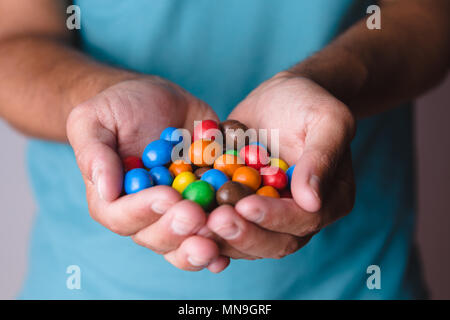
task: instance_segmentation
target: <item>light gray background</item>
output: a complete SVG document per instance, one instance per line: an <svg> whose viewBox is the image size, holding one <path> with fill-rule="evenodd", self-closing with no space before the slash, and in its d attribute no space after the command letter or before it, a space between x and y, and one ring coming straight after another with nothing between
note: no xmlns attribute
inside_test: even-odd
<svg viewBox="0 0 450 320"><path fill-rule="evenodd" d="M450 76L446 81L439 87L418 100L416 118L416 140L418 160L418 194L419 212L417 237L425 268L425 276L433 298L450 299L450 206L449 202L450 190L450 105ZM26 139L15 132L0 120L0 271L0 299L10 299L14 298L21 286L26 269L28 242L35 207L28 182L24 159Z"/></svg>

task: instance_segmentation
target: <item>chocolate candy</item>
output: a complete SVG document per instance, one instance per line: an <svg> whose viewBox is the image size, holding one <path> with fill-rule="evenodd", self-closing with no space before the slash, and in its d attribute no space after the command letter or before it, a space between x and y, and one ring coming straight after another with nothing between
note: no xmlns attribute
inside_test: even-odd
<svg viewBox="0 0 450 320"><path fill-rule="evenodd" d="M223 154L216 159L214 163L214 168L219 170L223 172L229 177L231 178L236 170L241 167L243 166L243 161L236 156L229 154Z"/></svg>
<svg viewBox="0 0 450 320"><path fill-rule="evenodd" d="M227 120L220 123L219 127L222 132L224 138L225 144L225 149L239 149L244 146L248 144L250 140L248 136L245 136L245 132L249 129L247 126L236 120Z"/></svg>
<svg viewBox="0 0 450 320"><path fill-rule="evenodd" d="M183 172L176 176L172 184L172 187L178 191L179 193L183 193L183 192L187 186L195 181L196 181L196 177L192 172L186 171L187 172Z"/></svg>
<svg viewBox="0 0 450 320"><path fill-rule="evenodd" d="M233 182L234 181L239 182L249 187L255 191L258 189L261 184L261 177L258 171L257 170L247 166L245 166L238 168L234 173L232 177Z"/></svg>
<svg viewBox="0 0 450 320"><path fill-rule="evenodd" d="M201 180L208 182L214 189L214 191L218 190L222 185L228 181L229 181L229 179L226 175L226 174L219 170L215 169L211 169L207 171L202 175Z"/></svg>
<svg viewBox="0 0 450 320"><path fill-rule="evenodd" d="M215 140L215 136L217 133L219 129L218 125L215 121L211 120L204 120L194 128L193 135L193 141L200 140Z"/></svg>
<svg viewBox="0 0 450 320"><path fill-rule="evenodd" d="M207 171L213 169L210 167L201 167L197 168L194 172L194 173L198 179L201 179L202 175Z"/></svg>
<svg viewBox="0 0 450 320"><path fill-rule="evenodd" d="M204 210L208 210L213 204L215 199L213 187L207 182L201 180L193 182L186 187L182 194L183 198L193 201L199 204Z"/></svg>
<svg viewBox="0 0 450 320"><path fill-rule="evenodd" d="M226 204L234 206L241 199L254 193L252 189L238 182L232 181L227 181L216 193L216 200L219 205L224 205Z"/></svg>
<svg viewBox="0 0 450 320"><path fill-rule="evenodd" d="M263 196L275 198L280 198L280 194L278 192L274 187L270 186L264 186L257 190L256 194Z"/></svg>
<svg viewBox="0 0 450 320"><path fill-rule="evenodd" d="M163 166L171 161L171 153L173 145L169 141L159 139L152 142L148 144L143 153L142 160L145 166L150 169L159 166Z"/></svg>
<svg viewBox="0 0 450 320"><path fill-rule="evenodd" d="M263 181L263 185L267 186L271 186L279 190L281 190L285 188L288 184L288 177L285 172L281 169L277 167L270 167L268 168L264 168L261 172Z"/></svg>
<svg viewBox="0 0 450 320"><path fill-rule="evenodd" d="M244 160L246 165L253 168L257 170L267 165L270 161L267 150L260 146L256 145L249 145L242 148L239 153L239 157Z"/></svg>
<svg viewBox="0 0 450 320"><path fill-rule="evenodd" d="M220 156L222 150L222 146L216 142L212 141L204 140L195 140L191 145L189 149L189 154L191 162L195 165L200 167L212 165L217 157Z"/></svg>
<svg viewBox="0 0 450 320"><path fill-rule="evenodd" d="M149 172L142 168L137 168L129 171L125 174L124 183L124 189L126 194L131 194L136 193L144 189L149 188L153 186L153 181Z"/></svg>
<svg viewBox="0 0 450 320"><path fill-rule="evenodd" d="M169 170L165 167L159 166L161 167L155 167L150 170L150 174L153 180L156 185L164 185L171 186L173 182L173 177Z"/></svg>
<svg viewBox="0 0 450 320"><path fill-rule="evenodd" d="M179 160L175 160L169 167L169 171L171 172L173 176L176 176L183 172L192 172L193 170L191 164L187 163L184 161L180 159Z"/></svg>
<svg viewBox="0 0 450 320"><path fill-rule="evenodd" d="M287 163L284 160L276 158L271 158L270 162L270 166L282 168L281 169L286 172L287 171L289 167Z"/></svg>
<svg viewBox="0 0 450 320"><path fill-rule="evenodd" d="M125 171L127 172L133 169L140 168L144 168L144 166L142 161L140 158L133 156L129 156L123 160L123 163Z"/></svg>

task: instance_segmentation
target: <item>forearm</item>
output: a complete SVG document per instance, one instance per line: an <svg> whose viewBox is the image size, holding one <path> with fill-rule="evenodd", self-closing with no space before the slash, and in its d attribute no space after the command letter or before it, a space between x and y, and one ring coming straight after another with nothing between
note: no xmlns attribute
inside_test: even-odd
<svg viewBox="0 0 450 320"><path fill-rule="evenodd" d="M126 71L112 68L95 62L73 48L68 43L52 38L41 36L28 36L6 39L0 42L0 105L0 116L25 134L41 138L62 141L66 141L66 119L72 108L108 87L120 81L136 77L133 73Z"/></svg>
<svg viewBox="0 0 450 320"><path fill-rule="evenodd" d="M325 88L349 106L357 118L381 112L415 97L434 85L444 77L449 67L450 47L449 23L450 19L450 3L445 0L398 0L385 3L381 8L381 30L368 30L365 20L359 22L339 37L325 49L289 70L301 76L310 78Z"/></svg>

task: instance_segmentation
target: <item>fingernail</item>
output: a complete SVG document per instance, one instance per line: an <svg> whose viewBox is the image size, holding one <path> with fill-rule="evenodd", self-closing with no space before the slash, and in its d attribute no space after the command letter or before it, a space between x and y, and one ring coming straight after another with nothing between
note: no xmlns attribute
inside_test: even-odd
<svg viewBox="0 0 450 320"><path fill-rule="evenodd" d="M209 261L204 261L204 260L197 257L192 256L188 256L188 258L187 259L190 264L197 267L207 267L209 263Z"/></svg>
<svg viewBox="0 0 450 320"><path fill-rule="evenodd" d="M194 233L195 229L196 229L197 225L189 216L183 213L180 213L175 215L172 221L171 226L173 232L179 235L187 235L193 233Z"/></svg>
<svg viewBox="0 0 450 320"><path fill-rule="evenodd" d="M265 212L262 208L256 207L258 208L255 208L245 211L242 212L242 215L248 220L255 223L259 223L262 222L265 216Z"/></svg>
<svg viewBox="0 0 450 320"><path fill-rule="evenodd" d="M93 172L92 178L93 182L97 189L98 194L100 198L100 199L104 200L105 199L104 194L104 186L101 172L100 171L98 168L95 168Z"/></svg>
<svg viewBox="0 0 450 320"><path fill-rule="evenodd" d="M158 214L163 214L169 209L172 204L168 202L164 201L158 201L154 203L151 206L152 211Z"/></svg>
<svg viewBox="0 0 450 320"><path fill-rule="evenodd" d="M240 233L240 230L238 226L234 223L227 225L221 227L215 231L218 235L227 240L232 240L238 237Z"/></svg>
<svg viewBox="0 0 450 320"><path fill-rule="evenodd" d="M309 180L309 185L310 185L313 192L316 197L320 200L319 192L320 184L320 178L315 175L311 175L310 179Z"/></svg>

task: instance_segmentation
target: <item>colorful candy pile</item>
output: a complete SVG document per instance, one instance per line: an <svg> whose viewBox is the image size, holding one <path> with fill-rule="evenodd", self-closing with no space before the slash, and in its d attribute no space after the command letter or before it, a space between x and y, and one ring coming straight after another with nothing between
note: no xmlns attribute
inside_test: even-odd
<svg viewBox="0 0 450 320"><path fill-rule="evenodd" d="M243 148L239 148L239 134L246 132L248 128L243 124L235 120L228 120L219 124L212 120L203 120L194 129L193 137L186 160L178 159L172 162L172 154L174 147L183 141L183 136L178 128L168 127L161 134L160 139L149 143L143 152L142 159L132 156L124 159L125 176L124 181L124 189L126 194L135 193L155 185L164 185L171 186L182 194L183 198L191 200L202 206L205 210L210 211L218 205L228 204L235 205L240 199L255 193L259 195L277 198L284 197L291 197L289 185L294 167L288 167L287 163L281 159L270 157L270 152L262 143L249 141L245 136ZM220 144L213 133L219 129L225 143Z"/></svg>

